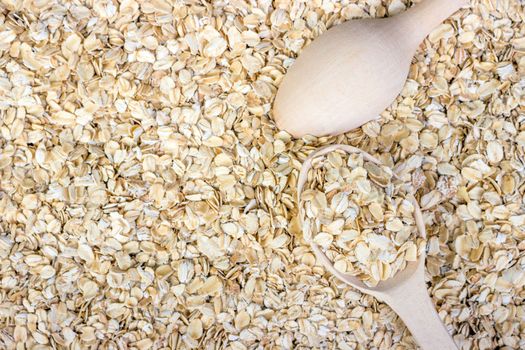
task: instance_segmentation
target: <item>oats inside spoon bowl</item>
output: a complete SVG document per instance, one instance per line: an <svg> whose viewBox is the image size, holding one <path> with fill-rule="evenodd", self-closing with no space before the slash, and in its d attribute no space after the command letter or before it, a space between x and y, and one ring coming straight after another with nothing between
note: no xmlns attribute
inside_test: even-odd
<svg viewBox="0 0 525 350"><path fill-rule="evenodd" d="M414 216L415 207L408 198L408 189L396 177L390 169L359 150L353 153L336 149L328 153L317 156L312 159L306 182L300 197L304 239L318 245L339 271L358 277L369 286L375 286L381 281L394 277L396 273L404 269L408 262L416 261L420 252L424 247L424 240L419 236Z"/></svg>

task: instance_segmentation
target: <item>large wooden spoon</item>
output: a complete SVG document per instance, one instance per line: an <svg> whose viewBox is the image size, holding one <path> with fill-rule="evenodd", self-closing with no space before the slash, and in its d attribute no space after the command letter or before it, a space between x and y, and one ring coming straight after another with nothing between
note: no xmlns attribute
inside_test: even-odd
<svg viewBox="0 0 525 350"><path fill-rule="evenodd" d="M408 263L406 268L389 280L380 282L376 287L369 287L356 277L338 270L316 243L310 242L312 249L316 256L318 262L328 271L342 281L366 294L371 295L389 305L405 323L420 347L424 350L458 350L457 346L439 316L427 292L424 276L426 255L423 251L417 261ZM371 155L359 149L346 145L330 145L315 151L304 161L300 171L297 183L297 193L300 223L304 226L303 220L304 216L301 194L308 178L307 173L311 169L313 159L337 150L341 150L350 153L360 153L366 160L378 164L382 164L379 160ZM414 216L417 228L421 237L426 239L426 232L423 217L418 203L414 196L408 196L415 209Z"/></svg>
<svg viewBox="0 0 525 350"><path fill-rule="evenodd" d="M273 108L274 117L278 127L287 131L297 138L307 134L318 136L335 135L348 131L378 117L381 112L390 105L402 89L408 74L412 58L420 43L435 27L465 4L466 0L426 0L397 16L381 19L368 19L352 20L332 28L311 43L299 56L288 71L279 88Z"/></svg>

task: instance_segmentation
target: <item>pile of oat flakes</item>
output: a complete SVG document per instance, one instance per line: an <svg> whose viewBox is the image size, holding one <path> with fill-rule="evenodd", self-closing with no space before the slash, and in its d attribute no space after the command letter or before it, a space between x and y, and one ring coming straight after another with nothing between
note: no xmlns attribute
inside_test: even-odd
<svg viewBox="0 0 525 350"><path fill-rule="evenodd" d="M425 40L413 61L410 76L401 95L379 120L340 137L295 139L276 129L271 117L271 105L279 83L301 49L328 28L351 18L381 17L401 12L414 2L396 0L228 1L106 0L88 1L0 0L0 349L151 349L413 349L417 348L406 328L389 307L343 284L317 265L298 224L295 186L300 165L312 150L327 144L348 143L375 155L405 181L415 184L429 234L427 266L429 291L442 319L463 349L517 349L525 347L525 242L525 151L525 4L520 0L471 0L471 5L442 24Z"/></svg>
<svg viewBox="0 0 525 350"><path fill-rule="evenodd" d="M311 244L317 245L338 271L355 276L369 286L377 286L379 282L388 280L406 268L408 262L416 262L420 251L425 250L425 242L417 228L415 216L416 209L409 196L414 190L412 184L403 184L396 179L391 169L364 157L361 152L351 153L339 149L317 156L318 151L311 156L311 169L305 173L305 190L297 194L300 208L299 215L304 240ZM305 160L306 165L310 164L310 160Z"/></svg>

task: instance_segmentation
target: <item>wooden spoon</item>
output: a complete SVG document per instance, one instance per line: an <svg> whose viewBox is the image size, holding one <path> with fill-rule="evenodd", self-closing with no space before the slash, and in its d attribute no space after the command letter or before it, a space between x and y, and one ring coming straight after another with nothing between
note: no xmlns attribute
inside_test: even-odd
<svg viewBox="0 0 525 350"><path fill-rule="evenodd" d="M336 269L330 260L315 242L309 242L318 262L322 264L327 270L342 281L359 290L363 293L371 295L384 302L392 308L404 322L419 345L424 350L457 350L458 348L442 322L427 292L424 276L426 255L423 251L417 261L408 263L406 268L390 279L379 283L376 287L369 287L356 277L342 272ZM320 149L310 154L303 164L298 178L297 193L299 204L299 218L303 226L303 216L301 198L301 194L314 158L338 150L342 150L348 153L360 153L367 160L377 164L382 164L378 159L359 149L346 145L332 145ZM416 209L414 215L417 227L421 237L426 238L426 232L420 208L416 199L412 195L409 199Z"/></svg>
<svg viewBox="0 0 525 350"><path fill-rule="evenodd" d="M352 20L332 28L311 43L299 56L287 73L278 90L273 109L274 117L278 127L287 131L297 138L307 134L318 136L335 135L346 132L378 117L381 112L392 103L404 86L414 54L422 40L439 24L466 3L466 0L426 0L397 16L380 19L368 19Z"/></svg>

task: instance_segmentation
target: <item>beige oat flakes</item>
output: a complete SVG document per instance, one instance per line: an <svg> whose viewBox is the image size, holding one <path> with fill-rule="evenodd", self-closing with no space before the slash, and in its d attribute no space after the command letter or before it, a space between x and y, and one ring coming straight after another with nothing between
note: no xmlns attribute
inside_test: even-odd
<svg viewBox="0 0 525 350"><path fill-rule="evenodd" d="M354 18L382 17L398 13L420 1L399 0L225 1L109 0L80 2L70 1L0 0L0 348L5 349L267 349L416 349L414 341L392 309L338 281L318 264L297 220L296 183L301 164L316 148L333 144L351 144L377 157L407 184L412 184L424 215L428 238L426 267L429 292L449 330L462 349L520 349L525 347L524 317L525 251L524 155L525 139L525 16L523 0L475 0L436 29L417 50L405 87L394 103L377 120L339 137L294 139L273 125L271 105L283 76L304 47L330 27Z"/></svg>
<svg viewBox="0 0 525 350"><path fill-rule="evenodd" d="M299 205L303 206L303 216L304 239L317 245L330 256L335 268L342 272L357 276L369 286L375 286L381 281L387 280L406 267L407 262L416 261L420 250L425 248L423 240L419 239L414 214L415 208L407 197L412 186L401 183L389 168L364 158L362 153L348 153L342 150L335 150L326 154L322 153L311 160L312 168L308 171L305 189L300 195Z"/></svg>

